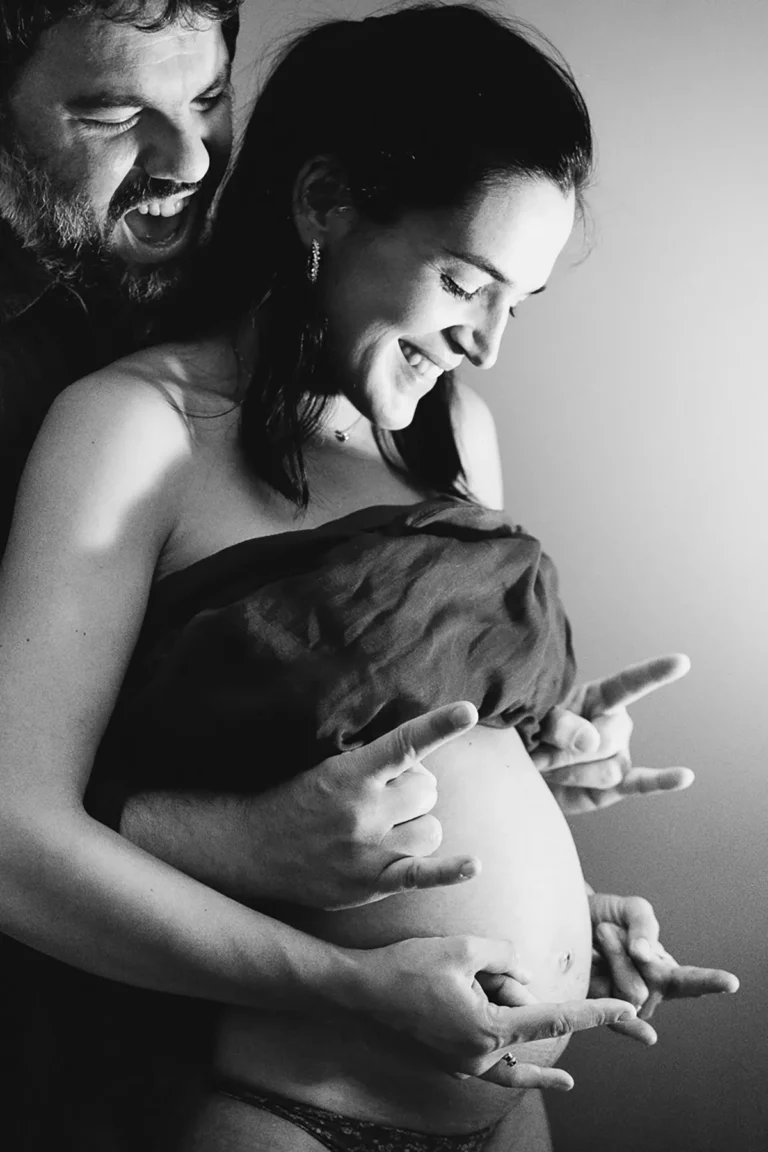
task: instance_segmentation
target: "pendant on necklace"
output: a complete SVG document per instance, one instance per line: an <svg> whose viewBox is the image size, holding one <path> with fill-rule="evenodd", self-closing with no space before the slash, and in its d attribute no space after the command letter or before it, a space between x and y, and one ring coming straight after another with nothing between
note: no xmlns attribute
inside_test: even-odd
<svg viewBox="0 0 768 1152"><path fill-rule="evenodd" d="M349 440L350 436L350 431L334 430L334 435L336 439L339 443L345 443Z"/></svg>

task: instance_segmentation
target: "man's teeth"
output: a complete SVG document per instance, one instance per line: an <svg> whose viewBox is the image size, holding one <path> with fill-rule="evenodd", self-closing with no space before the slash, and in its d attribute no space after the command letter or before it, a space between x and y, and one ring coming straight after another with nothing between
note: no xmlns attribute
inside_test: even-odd
<svg viewBox="0 0 768 1152"><path fill-rule="evenodd" d="M147 202L138 206L137 210L140 214L145 215L150 214L154 216L172 217L179 214L188 207L188 197L175 202L169 201L165 201L161 202L156 200Z"/></svg>

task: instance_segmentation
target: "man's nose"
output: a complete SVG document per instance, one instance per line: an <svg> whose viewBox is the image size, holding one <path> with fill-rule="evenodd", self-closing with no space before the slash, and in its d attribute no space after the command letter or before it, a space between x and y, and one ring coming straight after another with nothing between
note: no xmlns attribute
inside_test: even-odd
<svg viewBox="0 0 768 1152"><path fill-rule="evenodd" d="M180 124L164 121L151 126L142 142L139 163L149 177L191 184L202 182L210 166L210 156L206 143L199 130L199 123Z"/></svg>

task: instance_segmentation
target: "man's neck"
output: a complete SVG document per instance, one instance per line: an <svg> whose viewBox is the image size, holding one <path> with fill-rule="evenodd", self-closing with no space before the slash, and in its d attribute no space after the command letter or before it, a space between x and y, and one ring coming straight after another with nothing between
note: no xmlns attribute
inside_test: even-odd
<svg viewBox="0 0 768 1152"><path fill-rule="evenodd" d="M10 227L4 220L0 219L0 323L6 322L21 314L34 304L54 282L52 276L30 250L24 248Z"/></svg>
<svg viewBox="0 0 768 1152"><path fill-rule="evenodd" d="M153 342L153 334L169 309L168 304L147 306L130 302L116 290L110 291L107 283L96 286L80 283L76 277L59 277L29 249L25 248L6 221L0 219L0 325L11 321L31 308L49 291L57 286L68 293L81 308L94 328L112 332L117 355L123 355Z"/></svg>

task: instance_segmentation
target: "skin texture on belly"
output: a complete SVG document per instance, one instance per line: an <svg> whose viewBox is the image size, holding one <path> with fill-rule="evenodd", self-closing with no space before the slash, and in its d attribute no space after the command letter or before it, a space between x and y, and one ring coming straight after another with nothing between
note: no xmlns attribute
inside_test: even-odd
<svg viewBox="0 0 768 1152"><path fill-rule="evenodd" d="M374 947L410 937L467 934L505 938L515 944L521 963L534 974L529 989L542 1001L574 1000L586 996L591 962L591 928L583 877L570 831L558 807L513 730L479 727L432 756L426 763L437 777L439 800L434 812L444 828L440 854L473 853L482 858L482 875L463 885L395 896L359 909L332 913L298 910L291 921L310 933L350 947ZM395 1125L445 1132L468 1131L491 1123L520 1104L520 1094L477 1079L459 1080L437 1069L415 1044L355 1017L345 1026L304 1017L231 1010L222 1016L217 1062L219 1070L249 1084L332 1109ZM521 1045L514 1050L519 1060L553 1064L566 1044L562 1039Z"/></svg>

